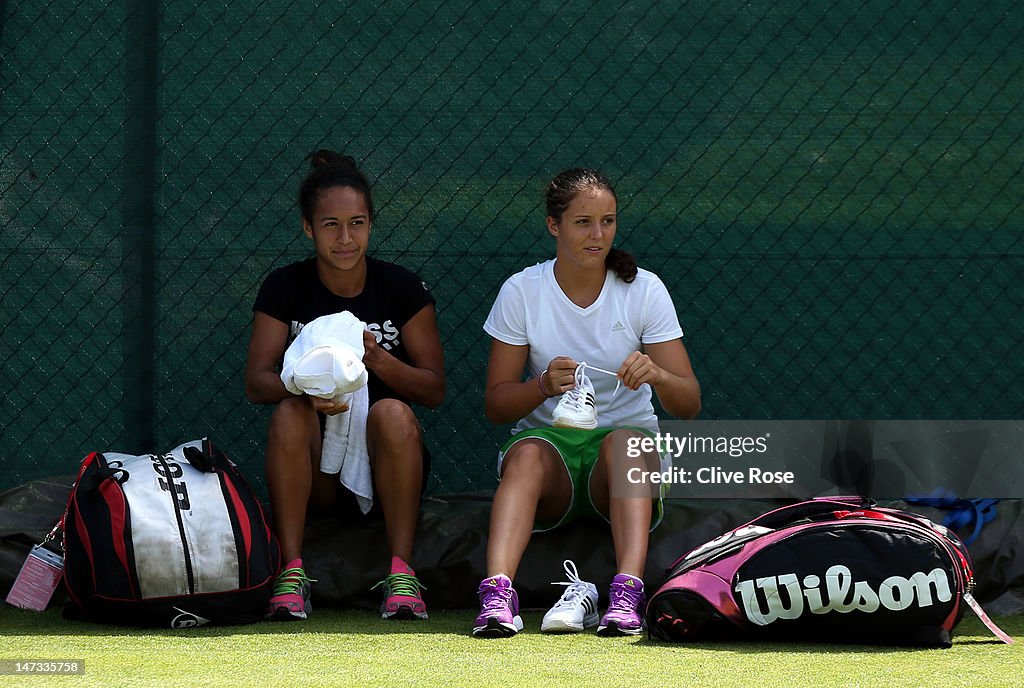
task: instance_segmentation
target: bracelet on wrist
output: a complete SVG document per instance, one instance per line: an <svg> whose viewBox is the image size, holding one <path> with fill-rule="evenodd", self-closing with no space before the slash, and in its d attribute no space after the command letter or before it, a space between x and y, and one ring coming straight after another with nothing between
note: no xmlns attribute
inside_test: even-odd
<svg viewBox="0 0 1024 688"><path fill-rule="evenodd" d="M546 368L537 378L539 390L541 391L542 395L545 399L553 397L554 395L548 393L545 388L544 381L544 375L548 372Z"/></svg>

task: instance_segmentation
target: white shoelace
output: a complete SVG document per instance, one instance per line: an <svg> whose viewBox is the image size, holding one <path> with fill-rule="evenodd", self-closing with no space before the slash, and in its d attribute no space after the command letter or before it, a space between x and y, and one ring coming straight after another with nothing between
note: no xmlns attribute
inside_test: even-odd
<svg viewBox="0 0 1024 688"><path fill-rule="evenodd" d="M578 389L581 384L584 374L584 370L588 368L595 371L611 376L616 378L616 385L611 398L614 398L621 384L621 380L618 378L617 373L597 367L582 361L577 366L574 376L574 378Z"/></svg>
<svg viewBox="0 0 1024 688"><path fill-rule="evenodd" d="M577 569L573 561L568 559L563 561L563 566L567 575L568 581L551 582L552 585L558 585L567 586L566 590L555 604L553 608L563 608L573 605L576 601L586 597L588 590L586 583L578 575Z"/></svg>
<svg viewBox="0 0 1024 688"><path fill-rule="evenodd" d="M584 408L586 395L578 376L577 381L574 387L563 394L558 404L563 408L567 406L577 412L582 412ZM578 366L577 371L581 370Z"/></svg>

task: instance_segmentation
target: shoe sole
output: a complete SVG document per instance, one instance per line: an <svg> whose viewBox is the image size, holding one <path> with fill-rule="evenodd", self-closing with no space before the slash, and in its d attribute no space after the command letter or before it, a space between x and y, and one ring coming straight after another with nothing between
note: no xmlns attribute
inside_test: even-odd
<svg viewBox="0 0 1024 688"><path fill-rule="evenodd" d="M265 620L272 621L299 621L306 620L309 615L305 612L293 612L283 608L280 608L269 614L265 615Z"/></svg>
<svg viewBox="0 0 1024 688"><path fill-rule="evenodd" d="M611 622L608 626L602 626L598 628L597 635L605 637L628 636L634 636L642 634L645 630L644 626L634 629L624 629L619 627L615 622Z"/></svg>
<svg viewBox="0 0 1024 688"><path fill-rule="evenodd" d="M517 615L513 619L512 624L504 624L500 622L494 617L489 617L486 626L475 626L471 634L475 637L492 638L500 638L513 636L523 629L523 623L521 617Z"/></svg>
<svg viewBox="0 0 1024 688"><path fill-rule="evenodd" d="M553 427L574 429L592 430L597 428L598 424L596 420L586 423L575 422L563 419L554 419L552 425Z"/></svg>
<svg viewBox="0 0 1024 688"><path fill-rule="evenodd" d="M543 621L541 627L541 631L545 633L577 633L598 625L600 619L596 614L591 617L583 620L582 624L575 624L561 619L547 620Z"/></svg>
<svg viewBox="0 0 1024 688"><path fill-rule="evenodd" d="M381 618L384 620L427 620L429 615L425 612L418 613L407 607L400 607L397 611L389 613L387 612L381 612Z"/></svg>

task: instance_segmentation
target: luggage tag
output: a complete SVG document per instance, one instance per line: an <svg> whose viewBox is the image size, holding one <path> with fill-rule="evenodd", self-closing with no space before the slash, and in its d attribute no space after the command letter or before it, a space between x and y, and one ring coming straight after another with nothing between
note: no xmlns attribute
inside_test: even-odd
<svg viewBox="0 0 1024 688"><path fill-rule="evenodd" d="M16 607L38 611L44 611L61 580L63 571L63 556L45 547L46 543L54 537L59 527L59 523L44 540L41 544L33 546L6 598L6 602Z"/></svg>

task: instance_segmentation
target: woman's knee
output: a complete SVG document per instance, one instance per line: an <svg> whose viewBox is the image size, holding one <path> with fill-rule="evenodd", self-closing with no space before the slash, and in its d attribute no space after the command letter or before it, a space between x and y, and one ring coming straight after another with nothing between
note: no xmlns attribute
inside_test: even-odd
<svg viewBox="0 0 1024 688"><path fill-rule="evenodd" d="M371 446L386 443L393 446L418 445L422 442L422 434L418 419L409 405L397 399L381 399L370 408L367 418L367 427L368 441Z"/></svg>
<svg viewBox="0 0 1024 688"><path fill-rule="evenodd" d="M523 440L512 446L503 458L501 482L495 497L496 503L500 500L523 504L530 503L537 505L536 518L545 521L558 521L570 506L573 493L572 482L560 455L548 442L533 440Z"/></svg>
<svg viewBox="0 0 1024 688"><path fill-rule="evenodd" d="M315 413L308 399L303 396L293 396L283 400L276 405L270 420L268 433L271 444L308 443L311 427L315 424L318 432L319 426Z"/></svg>
<svg viewBox="0 0 1024 688"><path fill-rule="evenodd" d="M646 435L637 429L631 428L618 428L608 433L601 442L600 455L612 459L637 458L639 443Z"/></svg>
<svg viewBox="0 0 1024 688"><path fill-rule="evenodd" d="M524 482L532 484L541 484L558 478L559 472L565 473L560 458L548 443L539 441L523 440L513 445L506 453L502 461L501 472L501 482Z"/></svg>
<svg viewBox="0 0 1024 688"><path fill-rule="evenodd" d="M630 428L620 428L609 433L602 441L596 466L591 475L590 488L594 496L633 497L651 496L650 481L643 479L645 474L656 472L660 469L660 460L656 452L641 452L637 450L638 444L646 435L638 430Z"/></svg>

